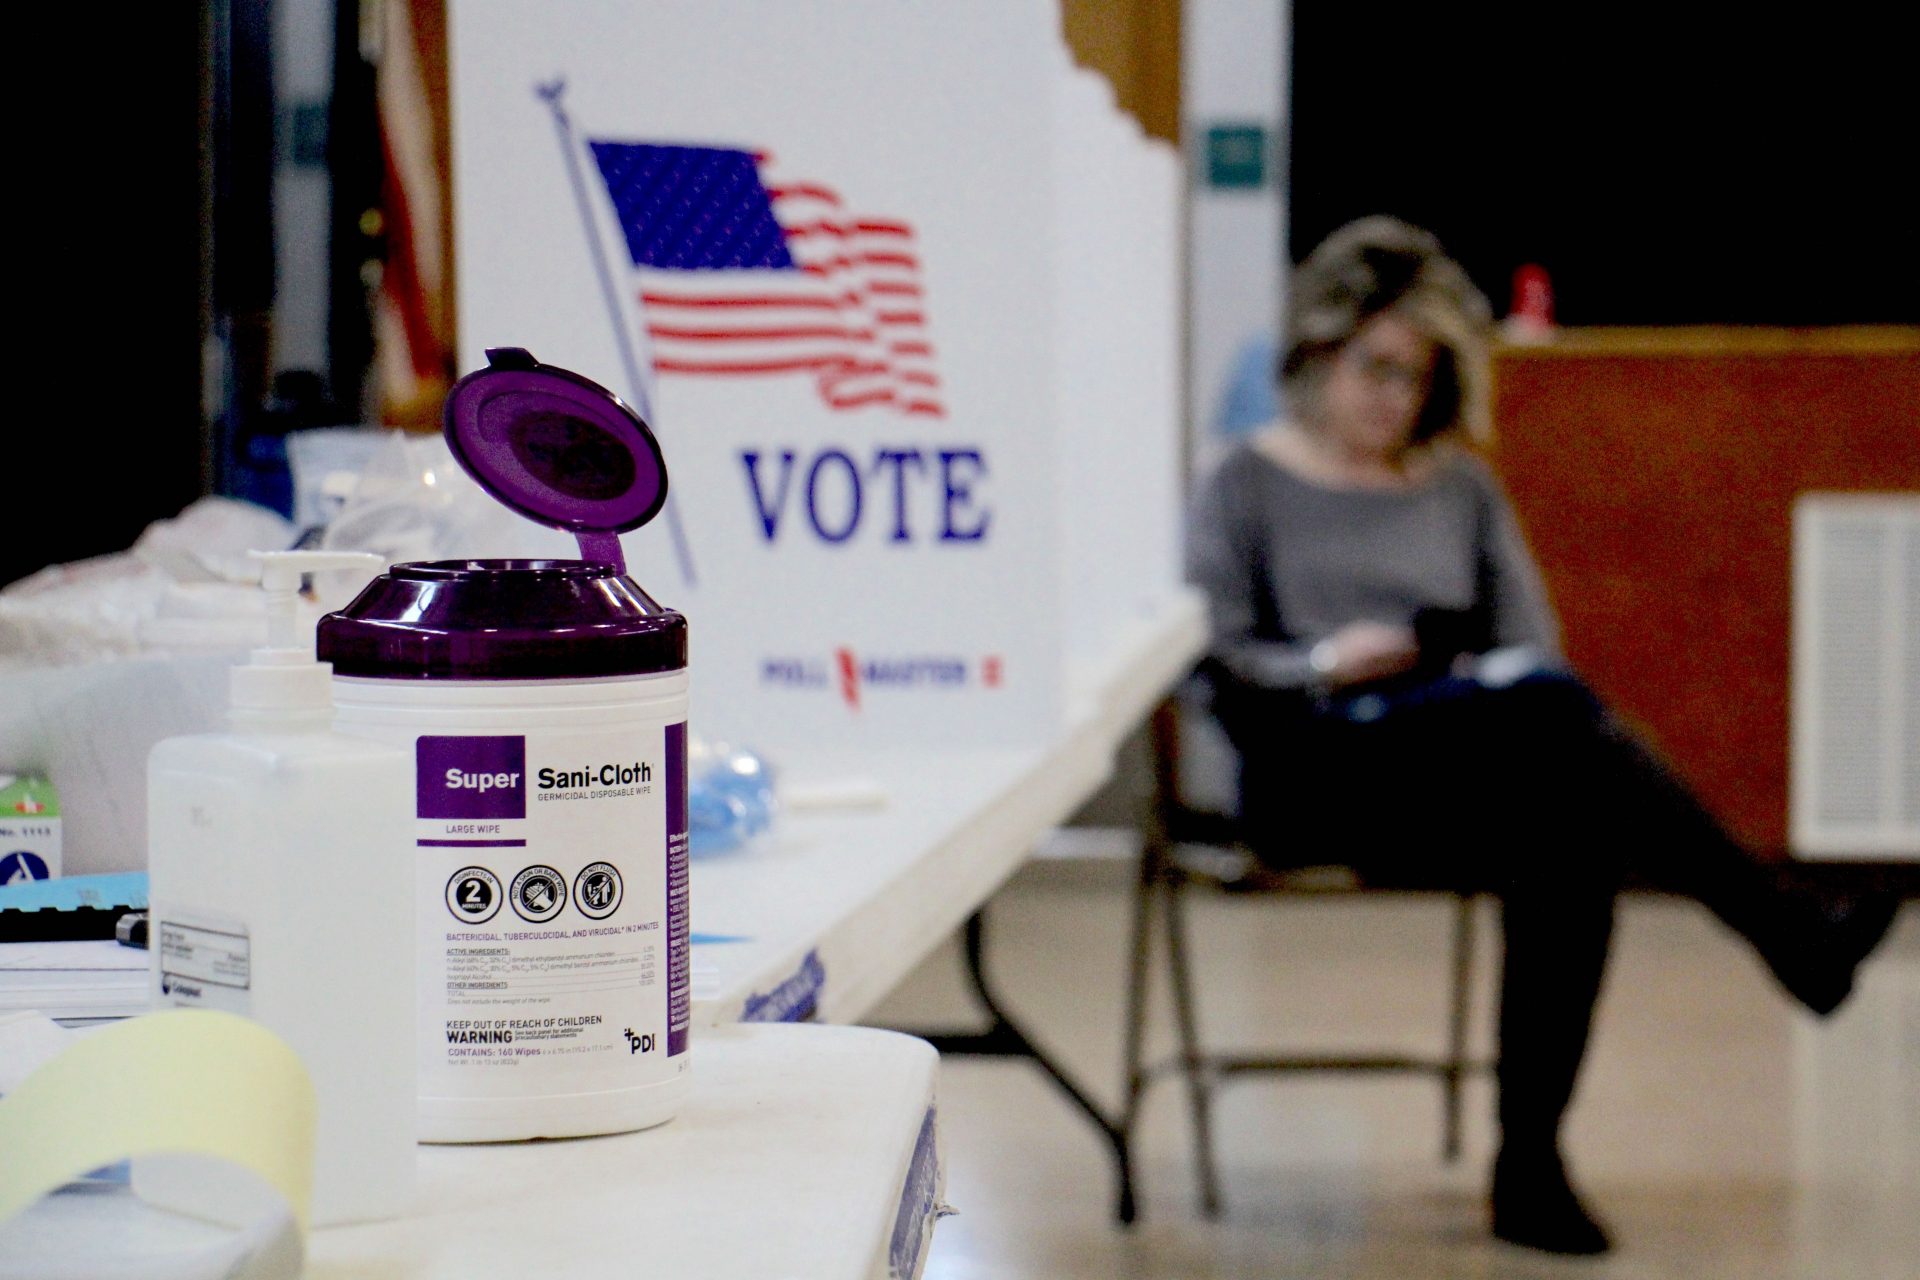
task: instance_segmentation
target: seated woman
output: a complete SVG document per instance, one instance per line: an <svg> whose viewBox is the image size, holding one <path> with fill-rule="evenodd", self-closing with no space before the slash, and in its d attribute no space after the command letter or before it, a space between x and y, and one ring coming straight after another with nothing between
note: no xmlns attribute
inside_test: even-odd
<svg viewBox="0 0 1920 1280"><path fill-rule="evenodd" d="M1213 709L1242 756L1242 822L1266 862L1342 861L1404 881L1484 887L1502 898L1505 952L1498 1031L1499 1147L1490 1185L1493 1233L1515 1243L1563 1253L1601 1253L1609 1241L1570 1187L1557 1138L1585 1049L1610 939L1615 896L1627 871L1700 900L1751 944L1790 994L1819 1015L1833 1011L1851 990L1855 968L1887 930L1896 902L1795 889L1746 853L1560 663L1556 621L1512 513L1491 471L1457 442L1482 423L1488 304L1428 232L1379 216L1337 230L1295 273L1279 371L1290 413L1229 453L1200 489L1190 519L1189 574L1210 600Z"/></svg>

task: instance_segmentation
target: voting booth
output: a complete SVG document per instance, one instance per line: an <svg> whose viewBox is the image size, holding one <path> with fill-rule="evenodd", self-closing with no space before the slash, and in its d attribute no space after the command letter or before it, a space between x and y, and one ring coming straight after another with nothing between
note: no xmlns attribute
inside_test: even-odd
<svg viewBox="0 0 1920 1280"><path fill-rule="evenodd" d="M672 483L666 517L625 544L636 579L691 620L694 720L705 734L750 740L772 752L921 741L988 744L1045 739L1062 723L1069 651L1095 652L1116 627L1176 591L1178 576L1178 161L1115 107L1105 81L1072 65L1053 5L1034 0L943 7L737 3L519 5L505 0L459 0L450 7L456 254L462 367L479 368L489 347L516 346L611 385L650 421L666 453Z"/></svg>

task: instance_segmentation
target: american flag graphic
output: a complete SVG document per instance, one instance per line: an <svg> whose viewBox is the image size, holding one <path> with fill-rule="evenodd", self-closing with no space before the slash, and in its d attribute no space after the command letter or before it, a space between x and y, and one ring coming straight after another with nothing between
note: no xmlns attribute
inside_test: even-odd
<svg viewBox="0 0 1920 1280"><path fill-rule="evenodd" d="M904 221L855 213L829 186L773 176L768 155L747 150L589 140L588 145L617 216L634 275L625 284L638 302L658 374L712 377L810 376L824 404L839 411L881 406L905 414L945 417L913 229Z"/></svg>

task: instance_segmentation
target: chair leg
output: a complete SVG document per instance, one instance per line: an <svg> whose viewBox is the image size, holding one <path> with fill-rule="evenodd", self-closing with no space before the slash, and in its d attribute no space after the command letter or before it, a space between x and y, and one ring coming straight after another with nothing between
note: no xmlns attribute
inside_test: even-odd
<svg viewBox="0 0 1920 1280"><path fill-rule="evenodd" d="M1476 899L1471 893L1460 895L1455 919L1452 946L1452 984L1448 1049L1444 1078L1444 1112L1442 1154L1445 1162L1454 1163L1460 1158L1462 1146L1462 1091L1467 1065L1469 1016L1471 1008L1476 912Z"/></svg>
<svg viewBox="0 0 1920 1280"><path fill-rule="evenodd" d="M1195 1001L1188 959L1182 892L1178 878L1170 877L1162 890L1166 895L1165 910L1169 968L1180 1046L1180 1059L1188 1090L1201 1211L1207 1219L1219 1216L1220 1202L1217 1171L1214 1158L1211 1122L1212 1073L1200 1049Z"/></svg>

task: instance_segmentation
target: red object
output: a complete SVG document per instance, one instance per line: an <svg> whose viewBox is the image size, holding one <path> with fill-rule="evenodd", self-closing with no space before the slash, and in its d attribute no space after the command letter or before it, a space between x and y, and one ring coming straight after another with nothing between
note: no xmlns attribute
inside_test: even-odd
<svg viewBox="0 0 1920 1280"><path fill-rule="evenodd" d="M859 707L859 686L858 667L854 652L849 648L843 647L836 650L836 656L842 696L850 708L857 711Z"/></svg>
<svg viewBox="0 0 1920 1280"><path fill-rule="evenodd" d="M1545 268L1537 264L1528 263L1517 268L1513 275L1512 294L1508 322L1540 330L1552 329L1554 322L1554 308L1551 281Z"/></svg>
<svg viewBox="0 0 1920 1280"><path fill-rule="evenodd" d="M1792 604L1791 515L1794 497L1806 491L1912 491L1920 488L1914 421L1920 401L1920 329L1580 329L1561 329L1551 345L1497 350L1493 378L1499 469L1558 608L1569 660L1612 708L1647 733L1715 814L1752 848L1787 847Z"/></svg>

